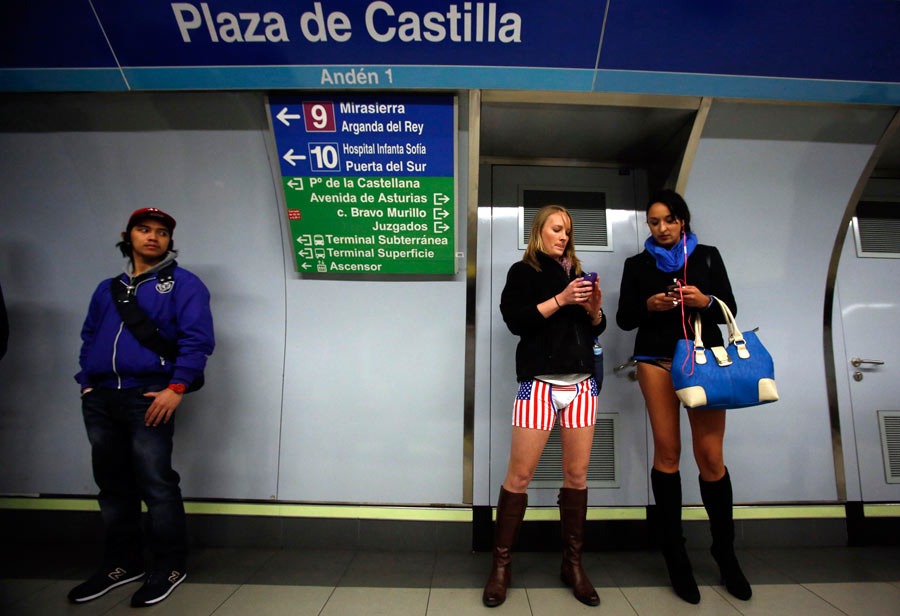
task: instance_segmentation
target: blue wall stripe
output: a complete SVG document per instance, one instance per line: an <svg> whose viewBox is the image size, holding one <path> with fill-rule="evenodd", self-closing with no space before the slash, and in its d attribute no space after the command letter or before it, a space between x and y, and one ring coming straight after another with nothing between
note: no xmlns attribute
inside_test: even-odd
<svg viewBox="0 0 900 616"><path fill-rule="evenodd" d="M867 82L610 70L496 67L414 66L272 66L220 67L173 67L129 68L123 69L133 90L313 89L466 89L471 88L563 91L612 92L818 102L900 105L900 82ZM91 69L0 69L0 91L120 91L128 89L118 69L112 68ZM323 69L333 74L361 69L378 75L378 81L364 84L322 83ZM389 82L386 72L389 68L392 76Z"/></svg>
<svg viewBox="0 0 900 616"><path fill-rule="evenodd" d="M589 69L558 69L501 67L407 66L349 66L315 66L176 67L130 68L123 69L133 89L281 89L285 88L344 89L426 89L433 88L462 89L475 88L565 90L590 92L594 71ZM332 74L362 69L367 73L378 74L378 82L362 84L322 83L323 69ZM391 71L391 81L387 78L386 69Z"/></svg>
<svg viewBox="0 0 900 616"><path fill-rule="evenodd" d="M863 82L697 74L633 71L598 70L595 91L702 96L844 103L900 104L900 82Z"/></svg>

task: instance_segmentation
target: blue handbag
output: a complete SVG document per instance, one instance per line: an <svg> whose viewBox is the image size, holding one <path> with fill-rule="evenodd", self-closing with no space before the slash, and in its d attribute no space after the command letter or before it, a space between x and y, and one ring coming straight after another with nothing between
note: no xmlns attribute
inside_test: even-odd
<svg viewBox="0 0 900 616"><path fill-rule="evenodd" d="M685 407L696 409L731 409L752 406L777 401L778 395L774 377L774 364L771 357L753 330L741 333L728 306L717 298L713 297L725 316L729 336L728 347L713 347L707 350L702 343L701 322L699 315L695 317L695 336L693 341L687 340L679 341L673 359L671 375L676 394ZM686 367L691 364L691 355L694 361L692 374L684 374Z"/></svg>

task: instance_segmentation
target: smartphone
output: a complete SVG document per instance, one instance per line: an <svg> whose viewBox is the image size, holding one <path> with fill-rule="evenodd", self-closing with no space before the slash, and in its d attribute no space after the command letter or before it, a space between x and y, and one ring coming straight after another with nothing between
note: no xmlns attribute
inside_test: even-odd
<svg viewBox="0 0 900 616"><path fill-rule="evenodd" d="M683 287L687 285L683 279L674 278L672 284L668 285L667 290L667 295L678 295L678 291L679 287Z"/></svg>
<svg viewBox="0 0 900 616"><path fill-rule="evenodd" d="M583 280L593 283L597 281L598 275L596 272L591 272L587 273L584 273L583 278Z"/></svg>

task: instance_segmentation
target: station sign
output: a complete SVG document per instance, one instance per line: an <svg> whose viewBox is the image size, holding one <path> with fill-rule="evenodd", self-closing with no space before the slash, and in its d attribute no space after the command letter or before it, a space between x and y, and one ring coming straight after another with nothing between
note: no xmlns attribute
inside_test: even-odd
<svg viewBox="0 0 900 616"><path fill-rule="evenodd" d="M428 95L332 96L321 94L272 96L267 105L276 145L292 245L298 271L306 273L339 274L456 274L456 98L448 95Z"/></svg>
<svg viewBox="0 0 900 616"><path fill-rule="evenodd" d="M33 0L6 3L0 34L0 91L229 90L337 90L481 89L627 93L900 105L900 46L896 42L900 0L793 2L774 0L727 3L727 9L710 9L722 3L645 0L641 2L600 2L596 0L415 0L198 0L150 2L133 0Z"/></svg>

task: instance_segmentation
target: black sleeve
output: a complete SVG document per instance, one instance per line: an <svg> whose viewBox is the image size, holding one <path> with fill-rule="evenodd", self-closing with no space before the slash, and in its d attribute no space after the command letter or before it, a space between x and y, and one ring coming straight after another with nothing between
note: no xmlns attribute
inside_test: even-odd
<svg viewBox="0 0 900 616"><path fill-rule="evenodd" d="M607 316L606 311L603 311L604 315L599 324L595 326L591 323L592 337L596 338L601 335L605 331L608 317Z"/></svg>
<svg viewBox="0 0 900 616"><path fill-rule="evenodd" d="M646 298L641 297L638 272L639 266L637 259L631 258L625 261L620 288L619 302L616 314L617 325L622 329L627 331L635 329L640 325L647 313Z"/></svg>
<svg viewBox="0 0 900 616"><path fill-rule="evenodd" d="M737 306L723 260L718 250L714 247L710 247L709 260L709 269L710 289L700 289L705 293L716 297L724 302L735 316L737 315ZM725 318L721 311L716 306L711 306L708 312L713 316L716 323L725 323Z"/></svg>
<svg viewBox="0 0 900 616"><path fill-rule="evenodd" d="M546 326L546 320L536 306L550 297L541 299L535 297L536 291L536 277L539 273L529 265L523 262L516 262L509 270L506 283L501 294L500 309L502 316L510 331L515 335L522 336Z"/></svg>

